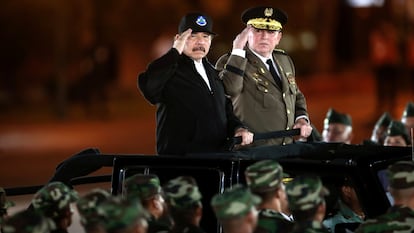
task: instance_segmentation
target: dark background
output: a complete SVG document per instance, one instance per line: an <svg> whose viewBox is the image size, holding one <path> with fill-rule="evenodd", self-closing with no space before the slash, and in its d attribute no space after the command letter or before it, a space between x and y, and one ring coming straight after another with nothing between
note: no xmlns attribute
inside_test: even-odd
<svg viewBox="0 0 414 233"><path fill-rule="evenodd" d="M136 78L138 73L144 70L147 64L170 48L180 19L185 13L197 11L211 15L214 21L214 31L219 34L213 41L209 58L213 65L219 56L230 51L233 39L244 27L239 17L246 8L259 5L268 5L281 8L289 14L289 20L284 29L280 47L292 56L297 70L297 83L306 96L311 120L321 132L323 119L330 106L353 117L356 145L369 136L379 114L375 107L375 86L369 54L369 32L381 20L391 21L397 34L401 59L399 66L402 75L390 77L389 82L398 82L397 103L391 114L398 120L406 103L413 100L414 78L409 76L405 54L408 35L414 31L414 0L376 1L383 4L376 6L354 7L346 0L295 0L291 1L273 0L222 0L218 1L186 0L36 0L2 0L0 10L0 186L9 187L20 185L45 183L52 174L56 165L69 156L88 147L98 147L103 153L126 154L155 154L155 107L148 104L136 88ZM94 64L92 57L102 58L105 62ZM104 55L98 52L94 48L104 48Z"/></svg>

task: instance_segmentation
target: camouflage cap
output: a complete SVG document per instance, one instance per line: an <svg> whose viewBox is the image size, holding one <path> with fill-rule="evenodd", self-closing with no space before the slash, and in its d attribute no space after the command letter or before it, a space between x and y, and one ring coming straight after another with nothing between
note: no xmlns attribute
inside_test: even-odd
<svg viewBox="0 0 414 233"><path fill-rule="evenodd" d="M97 206L97 212L102 218L102 222L104 227L107 232L112 232L117 230L124 229L131 225L133 223L140 219L149 219L149 214L143 207L138 199L125 199L119 196L111 196L104 202Z"/></svg>
<svg viewBox="0 0 414 233"><path fill-rule="evenodd" d="M252 192L259 192L257 193L268 191L277 188L282 181L284 176L283 169L281 165L277 161L271 160L263 160L256 162L248 167L245 171L245 175L246 181L248 186Z"/></svg>
<svg viewBox="0 0 414 233"><path fill-rule="evenodd" d="M249 211L261 202L261 198L251 193L249 189L239 184L238 184L230 188L225 190L225 192L221 194L217 194L212 198L211 202L211 206L213 207L215 214L218 219L226 219L242 217L246 215Z"/></svg>
<svg viewBox="0 0 414 233"><path fill-rule="evenodd" d="M195 204L201 204L202 196L197 185L196 181L193 177L187 176L180 176L175 178L168 181L163 187L167 203L174 208L184 209L192 206Z"/></svg>
<svg viewBox="0 0 414 233"><path fill-rule="evenodd" d="M387 129L387 131L386 135L389 136L402 136L407 144L408 146L410 143L410 138L407 130L405 126L402 122L392 120L394 121L391 121Z"/></svg>
<svg viewBox="0 0 414 233"><path fill-rule="evenodd" d="M46 217L42 214L38 212L27 209L16 213L5 221L2 226L2 232L5 233L47 233L52 231L56 229L56 225L51 219Z"/></svg>
<svg viewBox="0 0 414 233"><path fill-rule="evenodd" d="M7 213L7 209L15 205L15 203L7 199L7 195L5 190L3 189L5 188L0 187L0 216Z"/></svg>
<svg viewBox="0 0 414 233"><path fill-rule="evenodd" d="M79 199L76 204L80 217L81 223L86 225L91 223L95 223L101 221L101 216L99 216L96 210L97 206L109 198L111 195L108 191L100 188L97 188L92 190L88 193L80 198Z"/></svg>
<svg viewBox="0 0 414 233"><path fill-rule="evenodd" d="M323 186L321 181L319 177L315 176L297 176L290 182L286 186L286 191L288 198L289 205L292 210L299 210L303 211L311 209L315 207L324 201L324 196L328 195L329 191Z"/></svg>
<svg viewBox="0 0 414 233"><path fill-rule="evenodd" d="M32 204L35 209L43 212L46 216L51 217L55 217L59 214L60 210L67 208L69 204L78 200L78 193L63 183L58 181L56 181L47 184L35 193L34 197L32 200Z"/></svg>
<svg viewBox="0 0 414 233"><path fill-rule="evenodd" d="M388 127L388 126L392 120L392 118L388 112L384 112L381 116L377 121L375 125L377 127Z"/></svg>
<svg viewBox="0 0 414 233"><path fill-rule="evenodd" d="M328 111L324 120L324 123L325 125L333 123L340 123L345 125L352 126L352 120L350 116L351 115L340 113L336 111L332 108L331 107Z"/></svg>
<svg viewBox="0 0 414 233"><path fill-rule="evenodd" d="M408 102L406 105L406 106L403 113L402 117L413 117L414 115L414 103L412 102Z"/></svg>
<svg viewBox="0 0 414 233"><path fill-rule="evenodd" d="M142 200L146 200L152 197L157 194L161 194L162 193L162 189L160 185L160 181L157 175L153 174L136 174L126 179L124 189L125 187L126 196L129 198L133 197L133 198L137 197L141 199Z"/></svg>
<svg viewBox="0 0 414 233"><path fill-rule="evenodd" d="M389 166L387 172L390 187L394 189L402 189L413 188L414 186L414 162L412 161L399 161Z"/></svg>

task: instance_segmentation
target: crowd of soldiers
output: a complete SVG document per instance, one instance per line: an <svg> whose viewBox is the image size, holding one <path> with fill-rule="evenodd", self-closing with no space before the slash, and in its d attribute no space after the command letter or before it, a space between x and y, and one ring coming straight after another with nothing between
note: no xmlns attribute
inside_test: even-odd
<svg viewBox="0 0 414 233"><path fill-rule="evenodd" d="M324 186L320 177L308 174L292 177L284 173L281 165L276 160L260 160L248 166L245 171L246 184L237 184L225 189L223 193L216 193L210 200L211 207L224 233L253 233L312 232L335 232L342 223L356 223L357 228L352 230L359 233L378 232L414 232L414 161L399 161L389 166L387 172L390 192L394 200L393 206L385 214L374 219L366 219L358 202L350 198L353 186L345 181L342 187L351 187L350 189L343 188L343 196L338 201L341 207L335 215L326 216L326 197L330 191ZM67 233L76 207L80 217L80 223L86 233L205 233L200 224L203 214L202 194L193 176L178 176L161 185L159 177L155 174L135 174L126 178L121 194L115 195L104 189L94 188L81 197L77 191L60 181L51 181L34 194L29 207L16 213L8 215L7 210L14 204L6 197L5 189L0 189L1 233Z"/></svg>
<svg viewBox="0 0 414 233"><path fill-rule="evenodd" d="M400 119L393 119L389 112L384 112L379 118L373 127L371 137L361 142L361 144L368 145L399 146L412 146L411 138L412 134L411 130L414 129L414 103L410 101L406 105ZM352 144L354 136L352 118L349 114L339 112L332 108L330 108L327 113L324 121L322 135L319 136L319 141Z"/></svg>

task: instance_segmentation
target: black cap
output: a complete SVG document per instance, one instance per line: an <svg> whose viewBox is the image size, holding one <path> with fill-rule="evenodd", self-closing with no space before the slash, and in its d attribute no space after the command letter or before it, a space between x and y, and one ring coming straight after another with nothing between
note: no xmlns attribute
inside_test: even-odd
<svg viewBox="0 0 414 233"><path fill-rule="evenodd" d="M402 136L407 144L408 146L410 143L410 141L408 132L405 126L402 122L393 120L389 125L387 131L387 136Z"/></svg>
<svg viewBox="0 0 414 233"><path fill-rule="evenodd" d="M279 9L267 6L258 6L260 7L255 7L245 10L242 14L241 18L243 23L247 25L252 25L254 28L268 30L281 30L286 23L288 18L287 14L283 11Z"/></svg>
<svg viewBox="0 0 414 233"><path fill-rule="evenodd" d="M403 113L403 117L413 117L414 115L414 103L412 102L408 102L406 105L406 106Z"/></svg>
<svg viewBox="0 0 414 233"><path fill-rule="evenodd" d="M339 123L350 126L352 126L352 121L351 117L347 114L340 113L331 108L330 108L327 113L324 122L324 124Z"/></svg>
<svg viewBox="0 0 414 233"><path fill-rule="evenodd" d="M202 13L190 13L182 17L182 18L178 27L178 32L181 33L185 31L190 28L192 29L192 32L205 32L210 34L217 35L212 30L213 23L211 18L208 16Z"/></svg>
<svg viewBox="0 0 414 233"><path fill-rule="evenodd" d="M375 126L380 127L388 127L388 126L392 120L392 119L389 113L388 112L384 112L378 120L375 125Z"/></svg>

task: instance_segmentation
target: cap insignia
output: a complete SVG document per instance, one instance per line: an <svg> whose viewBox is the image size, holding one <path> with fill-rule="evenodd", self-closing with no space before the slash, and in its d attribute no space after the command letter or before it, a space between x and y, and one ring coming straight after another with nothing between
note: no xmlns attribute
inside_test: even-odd
<svg viewBox="0 0 414 233"><path fill-rule="evenodd" d="M206 20L203 16L199 16L196 21L196 23L200 26L206 26L207 25L207 21Z"/></svg>
<svg viewBox="0 0 414 233"><path fill-rule="evenodd" d="M264 15L267 17L271 17L273 14L273 8L266 8L264 11Z"/></svg>

